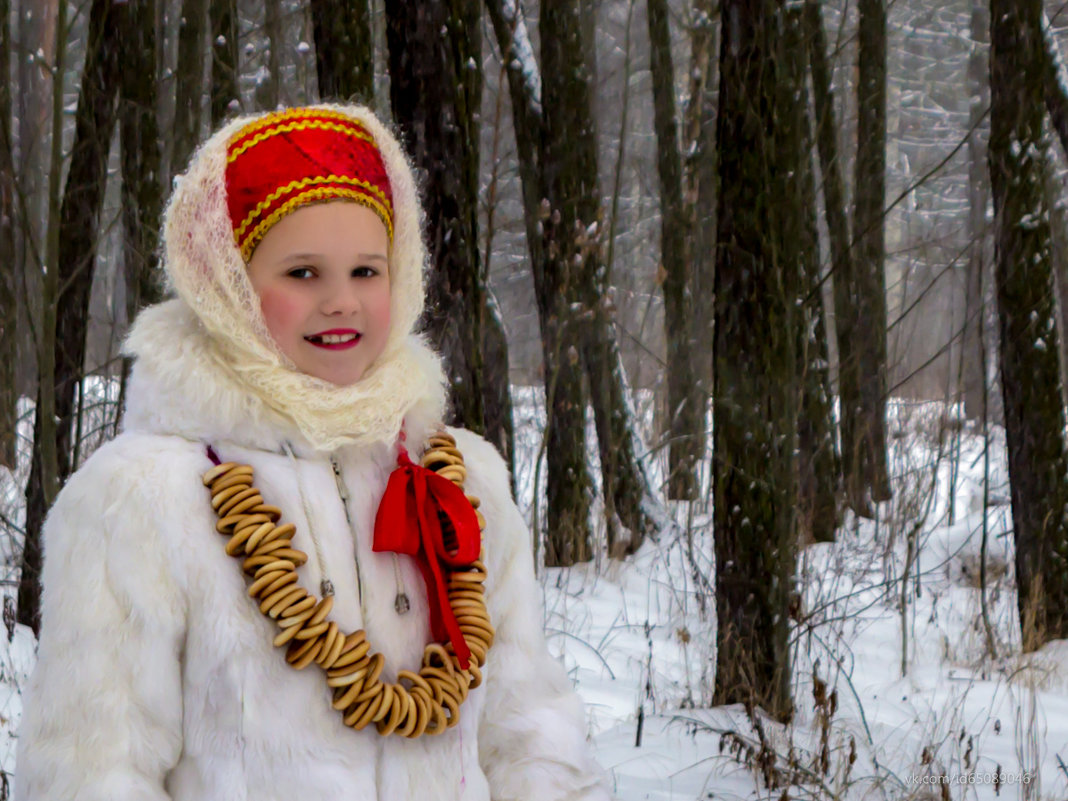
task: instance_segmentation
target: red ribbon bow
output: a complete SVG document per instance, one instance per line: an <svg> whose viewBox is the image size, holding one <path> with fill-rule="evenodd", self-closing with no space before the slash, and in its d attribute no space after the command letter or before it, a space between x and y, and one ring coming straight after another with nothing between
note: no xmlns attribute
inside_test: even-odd
<svg viewBox="0 0 1068 801"><path fill-rule="evenodd" d="M462 670L468 668L470 652L449 603L445 575L449 568L469 565L480 556L480 531L476 514L463 491L451 481L411 461L406 450L401 446L397 467L391 474L376 516L372 547L375 552L389 551L414 556L422 572L427 587L432 635L439 641L447 639L452 643Z"/></svg>

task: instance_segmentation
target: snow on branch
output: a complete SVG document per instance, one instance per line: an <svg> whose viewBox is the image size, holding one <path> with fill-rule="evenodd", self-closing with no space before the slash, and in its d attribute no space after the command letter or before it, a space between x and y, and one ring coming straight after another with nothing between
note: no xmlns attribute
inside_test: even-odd
<svg viewBox="0 0 1068 801"><path fill-rule="evenodd" d="M513 68L517 67L521 73L531 104L540 114L542 93L540 73L522 11L519 5L519 0L498 0L498 6L505 24L511 32L509 53L501 55L509 60Z"/></svg>
<svg viewBox="0 0 1068 801"><path fill-rule="evenodd" d="M1046 60L1044 86L1045 103L1053 126L1060 140L1064 153L1068 157L1068 69L1061 54L1048 17L1043 12L1042 29Z"/></svg>

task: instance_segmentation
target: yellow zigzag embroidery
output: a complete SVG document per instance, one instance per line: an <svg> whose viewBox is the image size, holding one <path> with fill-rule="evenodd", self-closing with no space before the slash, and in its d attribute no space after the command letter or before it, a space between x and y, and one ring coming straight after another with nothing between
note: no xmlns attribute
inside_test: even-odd
<svg viewBox="0 0 1068 801"><path fill-rule="evenodd" d="M385 224L391 244L393 239L393 227L385 208L376 199L356 190L350 190L325 187L306 191L289 200L258 224L242 244L238 239L243 258L248 261L255 246L270 227L300 204L316 199L344 197L374 210Z"/></svg>
<svg viewBox="0 0 1068 801"><path fill-rule="evenodd" d="M358 186L370 192L376 196L376 200L391 217L392 212L389 202L382 191L376 186L368 182L356 178L331 174L327 176L316 176L295 180L271 193L254 208L246 217L236 231L235 235L239 241L244 235L246 230L264 210L281 197L301 188L321 184L346 184Z"/></svg>
<svg viewBox="0 0 1068 801"><path fill-rule="evenodd" d="M280 111L270 112L250 122L231 137L227 145L231 146L246 136L260 129L291 119L303 119L309 117L331 119L349 123L366 130L360 121L341 112L328 110L318 110L304 107Z"/></svg>
<svg viewBox="0 0 1068 801"><path fill-rule="evenodd" d="M234 162L240 155L256 145L277 134L298 130L314 129L329 130L355 137L375 145L373 137L361 128L354 128L351 122L346 125L316 120L304 120L291 123L283 124L269 130L263 131L243 143L228 155L228 163Z"/></svg>

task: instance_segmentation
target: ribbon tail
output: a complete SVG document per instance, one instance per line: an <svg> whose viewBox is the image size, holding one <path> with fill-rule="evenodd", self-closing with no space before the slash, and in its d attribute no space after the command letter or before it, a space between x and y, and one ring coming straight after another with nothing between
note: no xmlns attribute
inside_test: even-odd
<svg viewBox="0 0 1068 801"><path fill-rule="evenodd" d="M423 548L423 555L432 580L427 582L428 593L431 597L431 622L433 631L436 625L441 628L433 632L436 639L448 639L452 644L461 668L465 670L469 667L470 652L451 607L437 545L442 541L441 522L435 510L428 511L426 501L427 486L425 481L416 480L415 485L416 505L419 510L419 525Z"/></svg>

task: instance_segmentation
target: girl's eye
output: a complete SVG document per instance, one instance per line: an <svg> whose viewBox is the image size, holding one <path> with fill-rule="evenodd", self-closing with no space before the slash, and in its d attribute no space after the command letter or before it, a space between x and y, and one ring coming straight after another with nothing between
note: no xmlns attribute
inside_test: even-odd
<svg viewBox="0 0 1068 801"><path fill-rule="evenodd" d="M375 268L368 266L355 267L352 273L353 277L372 277L378 274L378 272Z"/></svg>
<svg viewBox="0 0 1068 801"><path fill-rule="evenodd" d="M313 276L313 271L308 267L298 267L289 271L286 275L299 279L305 279Z"/></svg>

